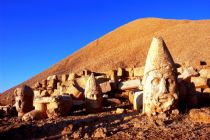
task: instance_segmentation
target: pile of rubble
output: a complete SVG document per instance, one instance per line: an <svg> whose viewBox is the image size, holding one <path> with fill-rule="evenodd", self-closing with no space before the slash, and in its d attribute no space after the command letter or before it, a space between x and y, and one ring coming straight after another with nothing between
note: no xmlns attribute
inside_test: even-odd
<svg viewBox="0 0 210 140"><path fill-rule="evenodd" d="M204 66L200 69L185 65L179 66L175 64L169 51L165 43L161 37L154 37L150 47L145 65L145 67L129 68L119 68L116 70L112 70L102 73L97 73L85 70L79 73L74 73L59 75L53 75L43 80L36 83L31 87L25 85L20 88L17 88L14 92L15 98L15 102L14 106L1 106L0 111L2 116L10 116L16 114L13 112L17 111L18 116L23 118L21 119L25 121L42 119L70 115L70 112L78 108L85 108L88 113L94 113L102 111L104 102L112 104L120 104L121 102L119 98L126 97L133 106L133 110L140 113L144 113L148 116L164 116L165 119L188 109L209 104L210 96L210 68ZM115 113L124 113L123 109L118 108Z"/></svg>

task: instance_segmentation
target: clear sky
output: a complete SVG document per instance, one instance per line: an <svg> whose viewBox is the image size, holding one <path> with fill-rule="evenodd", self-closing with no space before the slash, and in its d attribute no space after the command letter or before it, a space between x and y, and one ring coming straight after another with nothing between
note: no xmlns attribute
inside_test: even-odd
<svg viewBox="0 0 210 140"><path fill-rule="evenodd" d="M163 1L159 0L65 0L67 1L59 0L55 1L51 0L47 1L43 0L0 0L0 93L26 80L48 68L92 41L100 37L116 28L133 20L146 17L153 17L179 19L210 19L210 0L167 0Z"/></svg>

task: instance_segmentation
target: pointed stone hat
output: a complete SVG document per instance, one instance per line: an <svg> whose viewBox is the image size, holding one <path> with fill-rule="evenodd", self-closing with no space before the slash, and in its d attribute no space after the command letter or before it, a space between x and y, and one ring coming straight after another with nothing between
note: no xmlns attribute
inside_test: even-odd
<svg viewBox="0 0 210 140"><path fill-rule="evenodd" d="M150 72L154 70L158 70L162 73L171 73L171 72L176 70L175 67L175 65L171 55L162 37L153 37L152 42L149 49L147 57L144 71L144 75L146 75Z"/></svg>
<svg viewBox="0 0 210 140"><path fill-rule="evenodd" d="M93 73L92 73L87 81L85 89L85 96L88 96L86 95L90 93L95 94L99 94L99 88L96 82L96 80Z"/></svg>

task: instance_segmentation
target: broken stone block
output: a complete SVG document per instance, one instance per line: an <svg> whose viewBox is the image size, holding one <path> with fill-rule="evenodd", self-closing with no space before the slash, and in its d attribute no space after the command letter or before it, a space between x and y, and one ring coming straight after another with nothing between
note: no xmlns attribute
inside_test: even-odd
<svg viewBox="0 0 210 140"><path fill-rule="evenodd" d="M191 77L195 77L199 76L199 73L197 72L196 71L193 67L189 67L185 69L184 70L181 75L180 77L184 80L190 79Z"/></svg>
<svg viewBox="0 0 210 140"><path fill-rule="evenodd" d="M87 69L83 69L83 70L78 72L78 74L77 72L78 76L90 76L91 72L91 71Z"/></svg>
<svg viewBox="0 0 210 140"><path fill-rule="evenodd" d="M56 80L54 79L50 79L52 80L48 80L47 83L47 89L52 89L53 90L57 88L56 86L57 86Z"/></svg>
<svg viewBox="0 0 210 140"><path fill-rule="evenodd" d="M119 77L123 77L124 73L124 69L123 69L119 67L117 71L117 76Z"/></svg>
<svg viewBox="0 0 210 140"><path fill-rule="evenodd" d="M134 80L130 80L122 82L121 81L118 85L118 89L121 90L125 90L136 89L140 88L138 87L141 86L141 82L140 79L136 79Z"/></svg>
<svg viewBox="0 0 210 140"><path fill-rule="evenodd" d="M49 81L53 80L57 80L57 75L51 75L53 76L48 76L47 79Z"/></svg>
<svg viewBox="0 0 210 140"><path fill-rule="evenodd" d="M130 90L127 91L128 95L128 99L131 105L132 104L134 103L134 91L128 91Z"/></svg>
<svg viewBox="0 0 210 140"><path fill-rule="evenodd" d="M64 82L68 80L68 75L64 74L62 75L61 76L61 81Z"/></svg>
<svg viewBox="0 0 210 140"><path fill-rule="evenodd" d="M32 91L34 92L34 97L40 97L41 95L41 90L36 90Z"/></svg>
<svg viewBox="0 0 210 140"><path fill-rule="evenodd" d="M42 86L39 82L36 82L33 87L33 89L39 90Z"/></svg>
<svg viewBox="0 0 210 140"><path fill-rule="evenodd" d="M43 90L41 93L40 97L45 97L50 96L50 95L47 90Z"/></svg>
<svg viewBox="0 0 210 140"><path fill-rule="evenodd" d="M111 81L115 82L117 81L117 71L115 70L110 70L106 72L107 77L111 79L109 80L113 80Z"/></svg>
<svg viewBox="0 0 210 140"><path fill-rule="evenodd" d="M203 90L203 93L210 93L210 88L207 88Z"/></svg>
<svg viewBox="0 0 210 140"><path fill-rule="evenodd" d="M208 108L203 108L199 109L194 109L190 110L189 116L191 121L195 122L206 123L210 123L210 109Z"/></svg>
<svg viewBox="0 0 210 140"><path fill-rule="evenodd" d="M133 77L134 76L134 72L133 68L126 68L125 71L125 77Z"/></svg>
<svg viewBox="0 0 210 140"><path fill-rule="evenodd" d="M138 112L140 112L140 109L144 108L143 107L143 91L136 91L138 92L134 92L134 98L133 105L133 109Z"/></svg>
<svg viewBox="0 0 210 140"><path fill-rule="evenodd" d="M105 128L98 128L94 131L93 136L95 138L105 138L106 137L107 129Z"/></svg>
<svg viewBox="0 0 210 140"><path fill-rule="evenodd" d="M125 113L125 109L121 108L117 108L116 110L116 114L121 114Z"/></svg>
<svg viewBox="0 0 210 140"><path fill-rule="evenodd" d="M74 79L77 78L76 74L74 73L70 73L68 79L68 81L76 80Z"/></svg>
<svg viewBox="0 0 210 140"><path fill-rule="evenodd" d="M70 94L71 96L72 94L73 99L82 100L84 100L85 96L84 93L77 88L73 82L72 85L71 83L67 89L66 93Z"/></svg>
<svg viewBox="0 0 210 140"><path fill-rule="evenodd" d="M196 89L197 88L204 88L202 89L208 88L207 78L199 77L191 77L191 82L194 83Z"/></svg>
<svg viewBox="0 0 210 140"><path fill-rule="evenodd" d="M33 110L25 114L22 118L23 121L30 121L35 120L39 120L47 118L47 117L46 113L39 110Z"/></svg>
<svg viewBox="0 0 210 140"><path fill-rule="evenodd" d="M119 99L115 98L107 98L106 103L107 101L108 105L114 105L112 106L121 105L121 101Z"/></svg>
<svg viewBox="0 0 210 140"><path fill-rule="evenodd" d="M33 90L29 87L25 85L20 88L16 88L14 92L15 100L15 106L18 113L18 116L22 116L26 113L32 110L33 108L33 101L34 95Z"/></svg>
<svg viewBox="0 0 210 140"><path fill-rule="evenodd" d="M134 77L143 77L144 73L144 66L140 67L138 67L133 69L134 73Z"/></svg>
<svg viewBox="0 0 210 140"><path fill-rule="evenodd" d="M101 92L104 93L110 92L112 90L111 87L110 83L108 82L103 82L105 83L101 83L100 86Z"/></svg>
<svg viewBox="0 0 210 140"><path fill-rule="evenodd" d="M110 79L106 77L108 76L104 75L99 75L101 76L96 76L95 78L97 83L100 84L106 82L108 82Z"/></svg>
<svg viewBox="0 0 210 140"><path fill-rule="evenodd" d="M45 79L41 81L42 88L45 89L47 88L47 80Z"/></svg>
<svg viewBox="0 0 210 140"><path fill-rule="evenodd" d="M0 106L0 117L11 116L15 115L17 112L16 113L16 108L13 106L8 105L6 106Z"/></svg>
<svg viewBox="0 0 210 140"><path fill-rule="evenodd" d="M209 78L210 78L210 68L205 68L207 69L202 69L199 71L200 77Z"/></svg>
<svg viewBox="0 0 210 140"><path fill-rule="evenodd" d="M97 112L102 110L102 103L103 99L100 89L99 85L96 82L96 80L93 74L92 73L88 80L86 84L85 90L85 94L86 108L87 112Z"/></svg>
<svg viewBox="0 0 210 140"><path fill-rule="evenodd" d="M47 116L50 118L55 118L60 116L64 116L68 115L68 114L72 107L72 100L71 96L67 95L58 95L60 96L55 96L51 97L51 99L49 100L51 100L47 105Z"/></svg>
<svg viewBox="0 0 210 140"><path fill-rule="evenodd" d="M57 89L60 89L61 85L61 82L57 82Z"/></svg>
<svg viewBox="0 0 210 140"><path fill-rule="evenodd" d="M177 84L176 69L175 64L169 51L164 41L161 37L154 37L152 40L151 46L150 46L147 57L145 67L143 81L144 88L143 101L143 113L147 114L149 116L158 114L168 112L172 110L177 107L176 106L178 101L178 91Z"/></svg>

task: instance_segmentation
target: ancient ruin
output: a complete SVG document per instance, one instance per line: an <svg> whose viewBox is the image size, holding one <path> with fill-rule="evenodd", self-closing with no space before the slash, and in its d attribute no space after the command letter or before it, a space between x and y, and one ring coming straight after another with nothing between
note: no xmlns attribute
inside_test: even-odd
<svg viewBox="0 0 210 140"><path fill-rule="evenodd" d="M143 99L143 112L147 114L148 115L155 115L158 113L163 113L167 111L169 111L175 108L178 100L177 78L175 65L173 60L167 47L164 41L161 37L154 37L151 44L146 61L144 73L143 84L144 88Z"/></svg>
<svg viewBox="0 0 210 140"><path fill-rule="evenodd" d="M140 118L144 118L144 122L154 122L155 126L164 126L166 123L176 121L181 112L188 113L190 122L200 122L208 124L210 112L208 108L200 109L191 109L209 105L210 95L210 68L206 66L199 67L199 69L191 66L182 65L178 66L175 63L162 37L153 37L148 53L145 65L141 67L123 68L120 67L116 69L103 72L96 72L85 69L75 73L70 72L69 74L53 75L39 81L37 81L30 87L25 85L14 90L15 104L0 106L0 114L2 118L18 116L22 123L28 123L41 120L48 121L54 120L57 127L56 121L63 117L71 116L75 119L81 111L86 120L76 120L76 126L87 124L92 126L92 124L95 120L101 124L101 119L109 125L109 121L113 118L118 119L113 122L115 126L119 125L121 121L134 122L133 127L140 128L144 126L135 118L137 114ZM84 129L83 126L77 129L70 125L63 129L59 138L70 135L71 134L72 138L89 137L87 134L80 134L81 129ZM106 137L109 132L104 128L98 127L99 125L94 126L94 132L92 132L93 137ZM110 111L111 115L109 114L107 118L97 119L93 117L89 120L88 115L106 113L106 111ZM62 125L66 126L65 122L57 125ZM78 133L72 133L73 130ZM122 126L126 128L130 126ZM86 129L82 131L90 131Z"/></svg>

